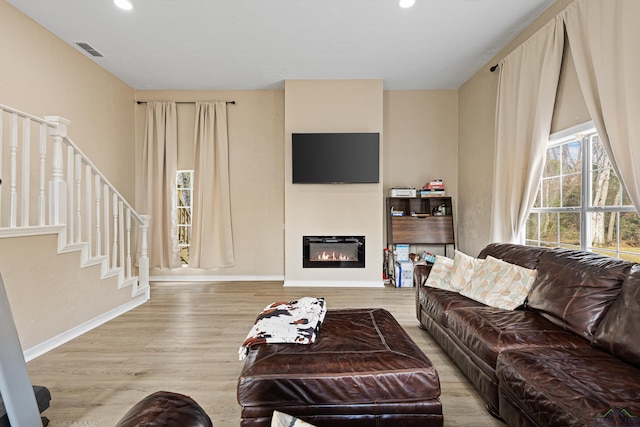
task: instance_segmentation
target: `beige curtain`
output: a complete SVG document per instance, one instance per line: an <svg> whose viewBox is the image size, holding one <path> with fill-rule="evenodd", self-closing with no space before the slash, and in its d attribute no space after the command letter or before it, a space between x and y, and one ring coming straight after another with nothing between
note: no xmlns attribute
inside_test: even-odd
<svg viewBox="0 0 640 427"><path fill-rule="evenodd" d="M578 0L570 5L565 11L567 33L580 85L590 114L608 154L636 209L640 211L640 21L640 0Z"/></svg>
<svg viewBox="0 0 640 427"><path fill-rule="evenodd" d="M560 17L556 18L544 27L500 62L500 69L495 131L496 135L491 232L491 239L495 242L519 242L530 210L533 205L544 165L546 146L548 140L564 47L564 34L563 23Z"/></svg>
<svg viewBox="0 0 640 427"><path fill-rule="evenodd" d="M197 268L212 268L233 266L235 262L232 233L229 181L229 158L226 102L196 102L195 140L195 158L191 244L189 258L189 266Z"/></svg>
<svg viewBox="0 0 640 427"><path fill-rule="evenodd" d="M177 121L176 106L174 102L148 102L146 108L146 116L143 151L142 155L143 159L143 188L145 192L142 197L144 207L142 211L150 213L152 217L149 233L149 250L150 266L158 268L176 268L181 266L177 237L177 218L175 196L177 153Z"/></svg>

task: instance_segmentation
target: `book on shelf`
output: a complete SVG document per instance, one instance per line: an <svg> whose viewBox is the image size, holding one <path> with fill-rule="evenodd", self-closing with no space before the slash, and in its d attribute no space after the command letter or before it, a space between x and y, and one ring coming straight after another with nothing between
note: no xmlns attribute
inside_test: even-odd
<svg viewBox="0 0 640 427"><path fill-rule="evenodd" d="M442 190L421 190L420 192L420 196L423 197L433 197L435 196L442 197L446 195L446 193L444 189Z"/></svg>

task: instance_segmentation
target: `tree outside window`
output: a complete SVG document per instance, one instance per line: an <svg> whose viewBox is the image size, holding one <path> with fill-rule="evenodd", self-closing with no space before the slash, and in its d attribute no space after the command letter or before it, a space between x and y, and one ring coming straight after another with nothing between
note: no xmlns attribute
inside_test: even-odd
<svg viewBox="0 0 640 427"><path fill-rule="evenodd" d="M546 154L546 162L536 200L527 222L525 243L533 246L562 247L592 251L640 263L640 218L614 171L607 154L593 126L589 123L552 136Z"/></svg>
<svg viewBox="0 0 640 427"><path fill-rule="evenodd" d="M176 183L177 219L178 241L180 257L183 265L187 265L189 261L189 254L191 238L192 201L193 181L193 170L181 170L177 172Z"/></svg>

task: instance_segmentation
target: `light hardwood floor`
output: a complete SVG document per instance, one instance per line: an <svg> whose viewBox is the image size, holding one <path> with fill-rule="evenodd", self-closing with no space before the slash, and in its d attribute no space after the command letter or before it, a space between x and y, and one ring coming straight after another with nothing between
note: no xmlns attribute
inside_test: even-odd
<svg viewBox="0 0 640 427"><path fill-rule="evenodd" d="M502 427L503 423L491 417L473 388L427 333L419 328L415 315L414 289L410 288L301 288L283 287L281 282L220 282L188 284L154 284L149 302L28 363L28 368L33 384L48 386L52 394L51 407L43 414L50 419L50 426L113 426L134 403L154 391L165 390L186 394L195 399L210 416L215 427L235 427L239 426L240 408L236 400L236 384L243 362L238 361L238 349L260 310L273 301L294 299L304 296L325 297L328 309L337 308L382 307L390 311L433 362L440 375L445 426Z"/></svg>

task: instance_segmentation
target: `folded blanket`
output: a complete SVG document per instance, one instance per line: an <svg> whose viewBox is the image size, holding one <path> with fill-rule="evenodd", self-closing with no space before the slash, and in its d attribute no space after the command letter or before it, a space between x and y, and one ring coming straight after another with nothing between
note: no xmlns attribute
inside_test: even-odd
<svg viewBox="0 0 640 427"><path fill-rule="evenodd" d="M326 314L326 307L324 298L303 297L297 300L286 302L274 302L263 309L239 350L239 360L244 359L252 345L270 343L285 343L308 344L313 343Z"/></svg>

